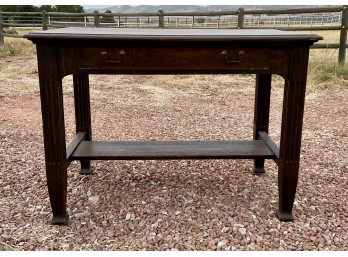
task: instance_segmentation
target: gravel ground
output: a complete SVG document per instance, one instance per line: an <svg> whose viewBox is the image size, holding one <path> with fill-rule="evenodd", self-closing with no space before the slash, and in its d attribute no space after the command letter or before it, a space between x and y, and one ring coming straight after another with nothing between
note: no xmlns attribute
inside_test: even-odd
<svg viewBox="0 0 348 257"><path fill-rule="evenodd" d="M74 161L68 169L68 210L70 217L68 226L53 226L49 224L51 213L46 185L40 107L35 56L22 57L8 57L0 59L0 171L0 250L276 250L348 250L348 211L347 202L348 142L347 115L348 89L338 86L330 91L307 95L305 111L300 175L294 209L295 222L280 222L274 217L278 206L277 189L277 166L271 161L266 162L267 172L260 176L251 174L252 162L248 160L198 160L156 161L93 161L94 174L87 176L78 175L79 165ZM254 76L186 76L91 76L92 122L94 139L103 140L175 140L252 139ZM270 135L279 143L282 86L277 85L272 89ZM67 76L64 81L67 141L72 140L74 129L72 78Z"/></svg>

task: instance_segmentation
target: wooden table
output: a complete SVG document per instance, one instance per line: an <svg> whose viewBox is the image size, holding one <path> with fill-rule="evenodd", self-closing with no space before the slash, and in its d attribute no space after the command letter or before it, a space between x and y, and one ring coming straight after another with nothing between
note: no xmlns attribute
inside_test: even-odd
<svg viewBox="0 0 348 257"><path fill-rule="evenodd" d="M283 221L293 220L292 210L297 185L299 164L309 47L322 38L317 35L270 30L188 29L183 30L169 29L121 29L99 28L66 28L32 33L25 36L36 44L42 112L46 169L48 188L53 215L52 224L66 224L69 218L66 211L67 191L67 168L72 160L81 160L81 174L87 174L91 172L90 160L177 159L254 159L253 172L264 173L264 159L273 159L278 166L279 203L278 218ZM253 141L138 141L104 142L92 141L89 87L89 74L256 74L256 81ZM278 74L285 79L283 107L280 144L279 148L268 135L271 81L272 74ZM70 144L66 147L63 102L62 77L73 74L76 124L76 135Z"/></svg>

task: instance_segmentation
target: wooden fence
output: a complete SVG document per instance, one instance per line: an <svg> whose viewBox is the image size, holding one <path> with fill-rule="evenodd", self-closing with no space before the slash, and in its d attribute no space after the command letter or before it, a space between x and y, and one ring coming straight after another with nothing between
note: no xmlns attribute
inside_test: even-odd
<svg viewBox="0 0 348 257"><path fill-rule="evenodd" d="M272 28L283 30L301 31L330 30L336 30L340 31L340 40L338 43L324 44L315 44L312 48L330 48L339 49L338 58L339 64L344 64L345 60L347 44L348 12L348 6L340 6L336 7L310 8L279 10L248 10L241 8L236 11L210 12L171 12L166 13L160 10L156 13L99 13L96 11L93 13L77 13L39 12L0 12L0 46L4 45L4 37L21 37L23 36L7 33L6 28L13 27L40 28L44 30L55 28L74 26L89 27L128 27L151 28L207 28L253 29L257 28L261 29Z"/></svg>

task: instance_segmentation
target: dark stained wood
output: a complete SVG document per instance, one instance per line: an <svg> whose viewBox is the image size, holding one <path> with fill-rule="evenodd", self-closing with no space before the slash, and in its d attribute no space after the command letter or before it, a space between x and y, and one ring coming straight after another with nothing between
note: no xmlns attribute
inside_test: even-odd
<svg viewBox="0 0 348 257"><path fill-rule="evenodd" d="M120 70L124 69L133 70L154 70L158 71L168 69L172 70L213 69L220 71L224 69L251 70L249 69L260 70L268 70L269 48L228 47L222 48L192 47L188 48L178 47L144 47L138 49L126 46L124 47L94 48L90 47L79 48L80 64L80 69L103 69Z"/></svg>
<svg viewBox="0 0 348 257"><path fill-rule="evenodd" d="M254 123L253 140L259 140L259 132L262 131L268 133L269 116L270 108L271 81L271 74L257 74L256 77L255 95L254 118ZM264 164L264 159L254 159L253 173L265 173Z"/></svg>
<svg viewBox="0 0 348 257"><path fill-rule="evenodd" d="M70 159L72 154L80 143L85 140L86 140L86 132L78 132L71 142L68 146L66 152L67 152L67 156L66 159Z"/></svg>
<svg viewBox="0 0 348 257"><path fill-rule="evenodd" d="M67 167L70 162L66 158L65 126L64 119L63 97L62 86L62 81L58 78L57 63L57 58L55 46L37 46L37 52L39 75L41 105L43 124L43 129L45 156L47 182L52 211L53 213L52 224L66 224L68 217L66 210L67 186Z"/></svg>
<svg viewBox="0 0 348 257"><path fill-rule="evenodd" d="M34 32L24 36L37 44L38 65L43 124L47 181L53 215L52 224L66 224L68 217L66 210L67 186L67 168L73 158L81 161L81 174L90 174L90 159L172 159L193 158L197 159L216 158L248 158L255 160L254 172L264 172L264 159L274 159L278 165L279 205L278 218L285 221L293 219L292 210L297 185L308 57L309 46L322 38L316 35L270 30L209 30L125 29L68 28L41 32ZM160 142L156 141L144 142L96 142L92 140L88 74L181 74L185 73L196 74L235 74L240 73L257 74L255 101L254 135L251 141L180 141ZM281 75L285 80L281 134L281 140L279 149L268 135L268 131L271 79L272 74ZM62 88L62 77L73 73L76 123L76 137L67 149L65 139L64 114Z"/></svg>
<svg viewBox="0 0 348 257"><path fill-rule="evenodd" d="M275 159L276 163L279 157L279 149L278 147L265 131L259 131L258 136L258 138L264 141L265 143L271 150L277 158Z"/></svg>
<svg viewBox="0 0 348 257"><path fill-rule="evenodd" d="M58 69L60 78L63 79L65 76L73 74L80 74L79 66L77 60L79 59L78 52L75 47L71 46L69 47L61 47L63 48L56 47L57 55L58 60L57 61Z"/></svg>
<svg viewBox="0 0 348 257"><path fill-rule="evenodd" d="M262 158L273 159L276 157L263 141L258 140L256 141L122 141L114 142L92 141L85 141L80 144L71 156L72 159L110 160L109 159L119 160L156 159L241 159Z"/></svg>
<svg viewBox="0 0 348 257"><path fill-rule="evenodd" d="M291 50L289 68L289 76L285 81L282 118L281 132L280 147L278 165L279 204L278 219L285 221L293 220L292 211L297 185L300 155L302 129L305 97L307 72L309 51L309 47L298 47Z"/></svg>
<svg viewBox="0 0 348 257"><path fill-rule="evenodd" d="M89 79L88 74L78 74L73 74L74 96L75 113L76 129L77 134L81 132L85 133L85 140L92 140L91 117L90 105L89 84ZM81 166L80 174L91 174L91 165L89 160L80 160Z"/></svg>
<svg viewBox="0 0 348 257"><path fill-rule="evenodd" d="M213 48L195 47L185 48L179 47L165 48L167 47L137 48L124 47L116 48L96 48L86 47L80 49L80 65L81 69L95 68L95 67L107 69L135 69L140 70L145 68L150 70L175 69L181 69L185 70L192 69L215 69L219 70L226 69L249 69L268 70L268 48L247 48L239 47Z"/></svg>
<svg viewBox="0 0 348 257"><path fill-rule="evenodd" d="M278 43L282 41L286 42L293 41L310 41L313 43L323 38L314 34L308 34L286 31L282 31L271 29L251 29L245 30L223 29L148 29L126 28L120 28L116 29L112 28L71 28L65 28L53 30L32 32L25 36L31 40L77 40L77 41L81 40L85 41L92 40L100 41L101 40L121 41L125 40L138 41L168 41L172 40L189 42L196 41L211 41L216 42L227 41L231 42L246 41L256 41L271 42L277 41Z"/></svg>

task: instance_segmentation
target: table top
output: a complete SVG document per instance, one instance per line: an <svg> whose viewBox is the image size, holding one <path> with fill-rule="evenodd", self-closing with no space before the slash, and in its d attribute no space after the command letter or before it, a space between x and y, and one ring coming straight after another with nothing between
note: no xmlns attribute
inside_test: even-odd
<svg viewBox="0 0 348 257"><path fill-rule="evenodd" d="M31 40L48 40L52 39L57 40L140 40L150 41L155 40L159 41L164 40L187 41L254 41L308 41L312 43L324 38L315 34L309 34L287 31L283 31L272 29L156 29L122 28L84 28L68 27L70 28L57 29L44 31L32 32L24 36Z"/></svg>

